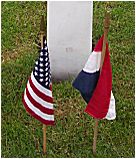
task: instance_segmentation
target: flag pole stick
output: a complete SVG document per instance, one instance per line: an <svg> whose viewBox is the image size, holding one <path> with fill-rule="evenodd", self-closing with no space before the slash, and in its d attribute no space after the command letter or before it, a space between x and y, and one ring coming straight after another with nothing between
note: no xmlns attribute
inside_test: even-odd
<svg viewBox="0 0 136 159"><path fill-rule="evenodd" d="M98 119L95 119L94 132L93 145L93 155L96 155L96 144L98 132Z"/></svg>
<svg viewBox="0 0 136 159"><path fill-rule="evenodd" d="M104 31L103 44L101 56L100 69L100 74L101 72L102 66L104 61L106 49L106 45L108 32L109 28L110 20L110 15L108 11L105 13L104 26ZM98 122L99 120L95 118L94 132L93 145L93 154L96 155L96 146L98 131Z"/></svg>
<svg viewBox="0 0 136 159"><path fill-rule="evenodd" d="M46 125L43 124L43 154L46 154Z"/></svg>
<svg viewBox="0 0 136 159"><path fill-rule="evenodd" d="M41 44L41 48L43 48L43 38L45 35L45 25L44 16L42 15L40 26L40 36ZM43 124L43 154L46 154L46 125Z"/></svg>

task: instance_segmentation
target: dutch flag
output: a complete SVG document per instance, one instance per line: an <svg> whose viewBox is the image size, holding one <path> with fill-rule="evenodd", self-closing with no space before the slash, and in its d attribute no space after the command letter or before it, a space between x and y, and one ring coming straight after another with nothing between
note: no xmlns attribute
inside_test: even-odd
<svg viewBox="0 0 136 159"><path fill-rule="evenodd" d="M100 66L102 49L103 41L103 35L99 40L95 47L93 52L90 55L88 60L83 69L78 75L74 81L73 83L73 87L80 91L81 94L84 99L87 103L87 108L86 106L85 112L92 116L93 117L99 119L103 119L105 118L109 120L112 120L116 118L115 103L115 99L112 92L112 71L110 61L110 56L108 46L108 44L106 44L106 50L104 62L102 67L101 74L100 71Z"/></svg>

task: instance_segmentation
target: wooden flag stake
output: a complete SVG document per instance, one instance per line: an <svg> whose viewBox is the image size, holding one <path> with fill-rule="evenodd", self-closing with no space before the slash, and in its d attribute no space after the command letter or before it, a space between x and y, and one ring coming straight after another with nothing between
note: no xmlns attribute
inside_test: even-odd
<svg viewBox="0 0 136 159"><path fill-rule="evenodd" d="M46 125L43 124L43 154L46 154Z"/></svg>
<svg viewBox="0 0 136 159"><path fill-rule="evenodd" d="M101 56L100 68L100 72L101 74L102 66L104 61L106 49L106 45L108 32L109 28L110 20L110 16L109 12L106 12L104 22L104 31L103 44ZM98 121L100 120L96 119L95 120L94 132L93 145L93 154L96 155L96 146L98 131Z"/></svg>
<svg viewBox="0 0 136 159"><path fill-rule="evenodd" d="M108 34L110 22L110 13L108 12L105 13L104 26L104 31L103 44L101 58L100 68L100 72L101 72L102 66L104 61L106 49L107 36Z"/></svg>
<svg viewBox="0 0 136 159"><path fill-rule="evenodd" d="M40 26L40 34L41 44L41 48L43 48L43 41L44 43L43 38L45 35L45 31L46 31L45 29L45 25L44 16L42 15ZM43 124L43 154L46 154L46 125Z"/></svg>

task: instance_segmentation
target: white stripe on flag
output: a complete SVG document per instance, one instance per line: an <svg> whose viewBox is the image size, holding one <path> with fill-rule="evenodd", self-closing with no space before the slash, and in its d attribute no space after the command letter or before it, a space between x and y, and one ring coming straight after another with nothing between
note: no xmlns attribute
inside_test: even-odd
<svg viewBox="0 0 136 159"><path fill-rule="evenodd" d="M29 92L33 99L44 107L46 108L53 109L53 104L48 102L47 102L38 96L37 97L37 93L36 95L35 93L32 89L28 80L27 87Z"/></svg>
<svg viewBox="0 0 136 159"><path fill-rule="evenodd" d="M97 52L93 51L90 55L83 69L83 71L87 72L88 73L93 73L97 71L99 71L100 67L101 56L101 52Z"/></svg>
<svg viewBox="0 0 136 159"><path fill-rule="evenodd" d="M28 107L37 115L45 120L52 121L54 121L54 115L49 115L42 112L38 109L31 103L26 95L26 91L25 89L24 98L24 99Z"/></svg>
<svg viewBox="0 0 136 159"><path fill-rule="evenodd" d="M111 95L109 107L107 114L105 118L108 120L114 120L116 118L116 114L115 103L115 99L111 90Z"/></svg>
<svg viewBox="0 0 136 159"><path fill-rule="evenodd" d="M36 88L41 92L46 95L50 97L52 97L52 91L49 90L45 88L41 85L38 83L33 74L33 71L31 74L31 79Z"/></svg>

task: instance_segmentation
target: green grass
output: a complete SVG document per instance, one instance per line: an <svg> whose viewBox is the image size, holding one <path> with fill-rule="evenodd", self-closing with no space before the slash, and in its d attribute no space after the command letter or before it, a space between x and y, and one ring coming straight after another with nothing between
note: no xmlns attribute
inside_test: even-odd
<svg viewBox="0 0 136 159"><path fill-rule="evenodd" d="M28 78L32 70L37 53L36 46L33 44L39 31L40 15L46 11L46 2L2 2L2 28L1 32L2 52L2 73L1 78L2 100L1 111L2 109L1 128L1 151L2 157L16 158L31 157L45 157L42 153L42 124L27 114L22 104L21 99ZM108 158L134 157L135 153L134 138L135 127L134 110L134 68L134 54L135 50L134 43L135 36L134 13L134 2L127 2L110 2L111 10L111 23L108 38L110 47L113 76L113 90L116 100L116 104L117 116L116 120L112 121L103 120L99 122L99 131L97 143L97 157ZM67 157L80 157L89 158L93 157L92 152L93 128L95 120L83 112L86 105L79 92L72 88L70 80L57 83L53 82L53 93L55 105L55 113L56 125L53 127L47 127L47 158L54 157L58 158ZM104 8L105 2L94 2L93 31L93 40L96 42L98 38L103 32L102 28L103 24Z"/></svg>

